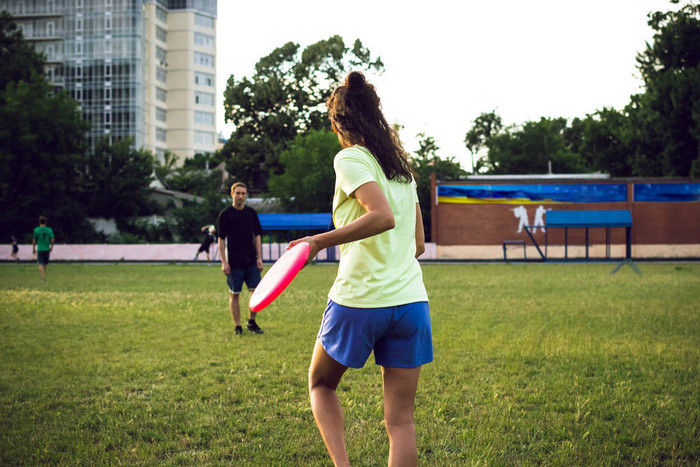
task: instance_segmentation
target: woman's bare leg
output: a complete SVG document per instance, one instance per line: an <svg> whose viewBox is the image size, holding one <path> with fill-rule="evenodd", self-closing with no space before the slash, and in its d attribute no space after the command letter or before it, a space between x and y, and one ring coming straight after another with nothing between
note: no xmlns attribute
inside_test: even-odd
<svg viewBox="0 0 700 467"><path fill-rule="evenodd" d="M318 339L315 346L309 371L309 391L312 411L318 427L330 456L336 466L348 466L349 462L344 437L344 417L340 401L336 393L336 389L347 367L339 363L329 356L323 348Z"/></svg>
<svg viewBox="0 0 700 467"><path fill-rule="evenodd" d="M420 372L420 367L406 368L382 367L384 394L384 403L385 423L390 443L389 466L417 466L417 454L414 417L415 399Z"/></svg>

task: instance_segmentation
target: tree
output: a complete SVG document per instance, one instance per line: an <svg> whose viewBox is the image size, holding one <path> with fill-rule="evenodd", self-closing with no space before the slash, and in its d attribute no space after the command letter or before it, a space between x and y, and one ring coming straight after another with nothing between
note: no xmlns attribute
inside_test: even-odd
<svg viewBox="0 0 700 467"><path fill-rule="evenodd" d="M487 141L493 136L499 133L503 128L502 120L500 116L499 117L494 110L488 113L482 113L474 120L472 128L466 133L464 141L467 149L471 152L471 169L472 173L477 173L483 164L479 159L475 162L474 157L484 148Z"/></svg>
<svg viewBox="0 0 700 467"><path fill-rule="evenodd" d="M0 68L0 90L5 89L8 83L22 81L30 81L32 74L42 75L44 63L42 56L38 54L31 45L23 40L23 36L21 31L17 26L12 17L7 11L0 11L0 62L2 65Z"/></svg>
<svg viewBox="0 0 700 467"><path fill-rule="evenodd" d="M175 173L178 159L178 155L166 150L162 161L156 158L154 161L154 174L157 179L165 188L169 188L168 178Z"/></svg>
<svg viewBox="0 0 700 467"><path fill-rule="evenodd" d="M88 156L83 171L83 180L84 192L83 201L89 215L94 217L115 218L118 222L128 218L152 213L153 207L148 199L151 191L149 185L152 180L153 162L153 157L151 153L145 150L138 150L131 148L131 139L123 139L115 142L111 145L104 139L97 143Z"/></svg>
<svg viewBox="0 0 700 467"><path fill-rule="evenodd" d="M648 24L656 31L652 43L647 45L645 51L637 55L637 61L646 89L644 95L634 96L626 111L629 117L626 135L633 152L633 164L635 175L648 176L689 176L694 165L700 169L700 4L691 1L675 11L651 13ZM679 4L678 0L672 0L672 4Z"/></svg>
<svg viewBox="0 0 700 467"><path fill-rule="evenodd" d="M81 182L77 168L84 164L86 143L85 134L88 125L82 118L75 101L64 93L54 93L52 88L41 75L33 74L29 81L10 82L0 93L0 200L3 206L3 214L0 218L1 238L8 238L12 232L28 241L39 215L48 216L58 243L88 241L94 239L94 232L85 219L85 210L81 202Z"/></svg>
<svg viewBox="0 0 700 467"><path fill-rule="evenodd" d="M630 163L630 152L629 147L624 140L624 131L626 117L623 113L610 108L605 108L583 119L574 118L569 129L565 129L565 136L572 152L581 156L583 166L595 171L607 173L613 176L623 177L632 176L632 167Z"/></svg>
<svg viewBox="0 0 700 467"><path fill-rule="evenodd" d="M417 185L418 196L423 222L424 232L426 241L431 241L431 176L434 172L440 179L456 179L466 174L454 157L444 159L438 156L439 148L432 136L428 136L420 132L417 136L419 139L419 148L411 159L411 163L418 176L416 181Z"/></svg>
<svg viewBox="0 0 700 467"><path fill-rule="evenodd" d="M507 129L491 136L482 143L488 148L488 153L482 164L487 169L488 173L499 174L540 174L548 172L550 161L553 172L564 173L573 173L585 171L586 167L580 159L579 155L571 151L566 139L567 121L563 118L542 118L536 122L525 122L521 128Z"/></svg>
<svg viewBox="0 0 700 467"><path fill-rule="evenodd" d="M287 212L327 212L331 211L335 176L333 166L333 159L341 148L336 135L327 129L311 130L305 134L297 135L288 148L281 153L280 161L285 170L280 174L271 174L269 181L269 191L270 195L279 199L283 208Z"/></svg>
<svg viewBox="0 0 700 467"><path fill-rule="evenodd" d="M233 75L228 79L224 97L225 120L234 124L235 128L223 150L224 154L229 155L228 170L237 179L247 183L251 191L265 191L269 174L279 174L282 169L279 157L298 134L313 129L320 129L328 126L324 104L330 93L332 84L337 83L350 69L374 69L380 71L384 68L380 59L372 60L370 52L357 39L351 49L346 47L340 36L334 36L309 46L301 52L299 45L289 42L261 59L255 66L255 75L237 80Z"/></svg>
<svg viewBox="0 0 700 467"><path fill-rule="evenodd" d="M0 17L0 157L0 201L3 206L3 214L0 218L0 238L8 238L13 232L24 241L30 241L32 229L36 226L38 215L48 216L58 242L86 240L95 234L84 218L84 210L78 200L80 188L78 176L75 167L81 165L86 144L84 135L88 124L82 119L76 103L65 94L55 92L43 75L43 58L28 44L23 41L21 32L6 12L1 12Z"/></svg>
<svg viewBox="0 0 700 467"><path fill-rule="evenodd" d="M195 201L191 202L185 201L182 207L173 207L167 223L172 237L181 241L196 242L200 241L202 235L201 226L216 223L220 211L230 204L229 191L230 183L227 181L223 183L224 193L222 193L222 174L216 167L221 163L221 153L209 154L197 153L194 157L185 159L183 165L169 175L167 179L168 186L174 190L186 192L195 195Z"/></svg>

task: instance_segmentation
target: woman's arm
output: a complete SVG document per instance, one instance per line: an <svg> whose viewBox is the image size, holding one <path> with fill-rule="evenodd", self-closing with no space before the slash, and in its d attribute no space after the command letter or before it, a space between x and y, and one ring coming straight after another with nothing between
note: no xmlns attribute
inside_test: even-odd
<svg viewBox="0 0 700 467"><path fill-rule="evenodd" d="M421 211L420 206L417 202L416 204L416 215L415 236L416 252L415 257L417 258L425 252L425 240L423 224Z"/></svg>
<svg viewBox="0 0 700 467"><path fill-rule="evenodd" d="M303 241L311 244L311 250L309 256L309 261L315 257L320 250L333 246L359 240L373 236L394 228L395 224L394 216L388 201L378 184L373 181L364 184L357 188L353 194L355 198L366 211L366 213L352 222L340 228L313 236L307 237L290 242L289 248Z"/></svg>

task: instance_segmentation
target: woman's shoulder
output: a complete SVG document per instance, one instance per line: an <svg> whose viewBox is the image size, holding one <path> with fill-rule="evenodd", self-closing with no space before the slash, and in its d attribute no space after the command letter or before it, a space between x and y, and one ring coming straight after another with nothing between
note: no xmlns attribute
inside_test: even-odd
<svg viewBox="0 0 700 467"><path fill-rule="evenodd" d="M368 149L362 146L356 145L351 147L345 148L337 153L334 159L334 165L336 168L340 165L348 163L349 164L358 164L366 166L374 166L378 164L375 158Z"/></svg>

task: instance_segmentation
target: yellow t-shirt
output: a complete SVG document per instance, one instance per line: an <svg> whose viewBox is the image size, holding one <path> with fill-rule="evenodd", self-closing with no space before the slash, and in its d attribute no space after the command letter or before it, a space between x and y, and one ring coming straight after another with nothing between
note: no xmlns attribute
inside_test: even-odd
<svg viewBox="0 0 700 467"><path fill-rule="evenodd" d="M394 306L428 300L422 277L422 271L416 258L415 231L417 195L415 181L408 183L387 180L379 164L366 148L358 146L340 150L334 160L336 179L333 206L333 221L337 229L364 215L366 211L354 197L354 191L362 185L371 181L376 181L388 200L395 217L395 228L368 238L340 245L341 256L337 277L328 295L331 300L343 306L362 308L374 308Z"/></svg>

